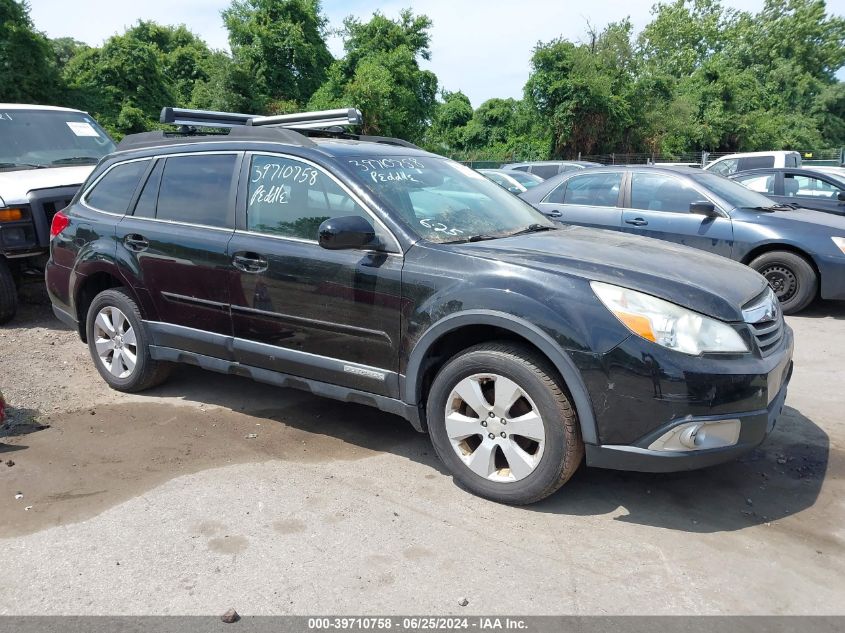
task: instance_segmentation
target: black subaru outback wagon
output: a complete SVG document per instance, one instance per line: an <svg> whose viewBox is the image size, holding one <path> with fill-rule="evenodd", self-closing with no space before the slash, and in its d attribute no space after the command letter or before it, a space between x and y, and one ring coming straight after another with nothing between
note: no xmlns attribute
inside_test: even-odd
<svg viewBox="0 0 845 633"><path fill-rule="evenodd" d="M403 417L431 436L436 452L455 478L475 493L505 503L530 503L557 491L586 457L587 465L643 471L685 470L726 461L764 441L782 408L792 367L793 337L764 278L729 259L646 238L554 223L519 199L465 166L394 140L253 124L234 128L226 135L152 133L125 138L116 152L100 163L69 207L54 219L47 283L56 315L79 331L101 376L116 390L141 391L162 382L178 362L375 407Z"/></svg>

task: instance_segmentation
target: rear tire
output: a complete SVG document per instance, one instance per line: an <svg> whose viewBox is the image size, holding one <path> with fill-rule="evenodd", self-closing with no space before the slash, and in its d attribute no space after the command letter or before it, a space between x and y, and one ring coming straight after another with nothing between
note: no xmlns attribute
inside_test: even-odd
<svg viewBox="0 0 845 633"><path fill-rule="evenodd" d="M139 392L160 384L167 378L171 370L171 364L152 359L149 350L150 338L145 328L140 311L135 301L123 289L115 288L100 292L92 302L87 313L86 328L89 349L96 368L105 381L115 390L126 392Z"/></svg>
<svg viewBox="0 0 845 633"><path fill-rule="evenodd" d="M4 258L0 258L0 325L8 322L16 315L18 300L17 284Z"/></svg>
<svg viewBox="0 0 845 633"><path fill-rule="evenodd" d="M810 263L803 257L795 253L787 251L772 251L763 254L753 260L749 266L765 277L773 289L780 302L781 307L784 314L795 314L807 307L816 297L819 281L815 271Z"/></svg>
<svg viewBox="0 0 845 633"><path fill-rule="evenodd" d="M461 352L446 363L436 376L428 395L427 416L432 442L438 455L457 481L477 495L499 502L511 504L529 504L544 498L556 491L574 474L583 459L584 448L576 415L557 373L547 360L525 346L508 342L481 344Z"/></svg>

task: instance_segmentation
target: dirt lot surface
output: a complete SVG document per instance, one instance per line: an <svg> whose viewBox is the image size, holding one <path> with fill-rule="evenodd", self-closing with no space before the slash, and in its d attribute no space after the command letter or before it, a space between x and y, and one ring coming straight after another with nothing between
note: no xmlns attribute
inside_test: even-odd
<svg viewBox="0 0 845 633"><path fill-rule="evenodd" d="M86 346L52 316L43 296L32 290L16 321L0 329L0 386L11 407L11 418L0 436L0 614L218 614L233 606L242 614L386 613L607 614L645 613L842 614L845 606L845 388L841 353L845 346L845 304L826 303L788 321L796 333L796 367L783 417L768 442L741 460L702 471L664 475L632 474L584 468L554 497L526 509L500 506L475 497L456 486L440 466L427 440L399 419L376 411L189 368L180 368L167 384L143 395L128 396L109 390L93 368Z"/></svg>

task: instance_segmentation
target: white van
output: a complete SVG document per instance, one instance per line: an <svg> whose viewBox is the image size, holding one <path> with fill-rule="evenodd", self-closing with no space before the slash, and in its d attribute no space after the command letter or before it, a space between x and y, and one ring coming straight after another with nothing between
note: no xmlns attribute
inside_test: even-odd
<svg viewBox="0 0 845 633"><path fill-rule="evenodd" d="M801 167L801 154L796 151L771 151L769 152L755 152L731 154L714 160L704 167L705 170L725 176L738 172L754 169L768 168Z"/></svg>
<svg viewBox="0 0 845 633"><path fill-rule="evenodd" d="M0 103L0 324L10 320L16 312L18 286L26 277L44 281L43 267L48 250L52 216L67 205L100 159L115 149L114 141L86 112L52 106Z"/></svg>

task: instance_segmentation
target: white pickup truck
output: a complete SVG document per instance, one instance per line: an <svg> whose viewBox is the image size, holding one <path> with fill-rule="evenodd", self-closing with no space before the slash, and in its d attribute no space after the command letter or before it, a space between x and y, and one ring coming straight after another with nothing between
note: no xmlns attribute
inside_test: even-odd
<svg viewBox="0 0 845 633"><path fill-rule="evenodd" d="M19 285L27 278L43 278L43 268L48 250L50 224L54 214L66 206L100 159L116 148L111 138L86 112L51 106L0 103L0 324L9 321L16 312Z"/></svg>

